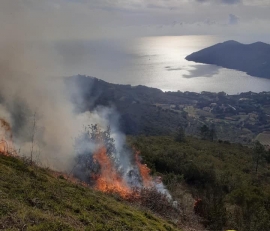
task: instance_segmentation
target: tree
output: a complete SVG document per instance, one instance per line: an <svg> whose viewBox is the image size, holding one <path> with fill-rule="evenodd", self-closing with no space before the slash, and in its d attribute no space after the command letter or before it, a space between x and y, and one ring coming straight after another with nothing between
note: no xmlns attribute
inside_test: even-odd
<svg viewBox="0 0 270 231"><path fill-rule="evenodd" d="M204 125L200 128L200 132L202 139L207 140L213 141L216 136L216 133L214 128L208 129L210 128L206 125Z"/></svg>
<svg viewBox="0 0 270 231"><path fill-rule="evenodd" d="M97 124L93 125L94 124L87 126L82 134L76 138L75 143L75 149L77 155L75 159L76 164L72 170L74 176L81 180L90 184L92 184L91 180L91 176L99 173L100 169L99 164L95 161L93 156L97 149L101 147L106 147L106 153L110 158L114 158L116 153L115 140L112 138L110 126L108 126L106 130L102 131ZM118 160L113 160L116 161Z"/></svg>
<svg viewBox="0 0 270 231"><path fill-rule="evenodd" d="M270 163L270 148L266 153L265 160L266 158L267 163Z"/></svg>
<svg viewBox="0 0 270 231"><path fill-rule="evenodd" d="M179 126L177 130L176 136L175 137L175 141L180 142L185 142L185 131L183 127L181 126Z"/></svg>
<svg viewBox="0 0 270 231"><path fill-rule="evenodd" d="M209 131L209 129L207 125L203 125L200 129L200 132L202 139L207 139L207 135Z"/></svg>
<svg viewBox="0 0 270 231"><path fill-rule="evenodd" d="M31 140L31 144L30 159L30 165L34 164L33 163L33 155L34 147L34 143L36 128L36 111L33 116L33 127Z"/></svg>
<svg viewBox="0 0 270 231"><path fill-rule="evenodd" d="M228 95L224 92L219 92L217 95L220 101L221 100L226 100L226 95Z"/></svg>
<svg viewBox="0 0 270 231"><path fill-rule="evenodd" d="M213 141L216 137L216 132L214 128L211 128L209 132L209 140Z"/></svg>
<svg viewBox="0 0 270 231"><path fill-rule="evenodd" d="M263 145L258 141L257 140L254 144L253 151L253 159L255 163L255 171L257 175L259 165L266 159L266 151Z"/></svg>

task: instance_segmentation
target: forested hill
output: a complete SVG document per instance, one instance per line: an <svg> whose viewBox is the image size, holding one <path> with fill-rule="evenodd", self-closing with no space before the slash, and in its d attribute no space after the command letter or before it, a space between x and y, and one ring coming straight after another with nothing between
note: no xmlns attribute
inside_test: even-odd
<svg viewBox="0 0 270 231"><path fill-rule="evenodd" d="M79 75L65 79L71 93L73 89L72 99L77 106L80 112L95 110L94 109L99 106L113 106L119 114L120 118L119 120L121 129L126 135L170 135L176 132L179 126L185 128L186 134L194 136L200 135L200 129L204 124L210 128L214 127L218 139L234 142L248 143L259 134L270 130L270 92L255 93L251 92L243 93L236 95L228 95L223 92L216 93L206 92L197 93L193 92L162 92L161 90L144 86L137 86L114 84L92 77ZM74 85L77 85L80 90L74 93Z"/></svg>
<svg viewBox="0 0 270 231"><path fill-rule="evenodd" d="M212 64L231 69L239 70L245 72L250 75L253 76L265 78L270 78L270 45L262 42L258 42L250 44L244 44L232 40L221 43L215 45L193 53L187 56L186 59L190 61L207 64Z"/></svg>

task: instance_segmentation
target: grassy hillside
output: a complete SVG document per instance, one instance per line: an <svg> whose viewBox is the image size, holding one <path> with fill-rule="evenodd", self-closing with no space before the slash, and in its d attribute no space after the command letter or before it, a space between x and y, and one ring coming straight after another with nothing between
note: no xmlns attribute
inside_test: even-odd
<svg viewBox="0 0 270 231"><path fill-rule="evenodd" d="M152 169L154 174L163 175L163 180L172 194L179 202L181 208L186 209L181 216L188 221L193 221L192 210L194 201L186 198L201 198L203 203L200 213L200 221L209 229L215 231L221 231L225 229L235 229L239 231L265 231L270 230L270 151L264 151L258 147L253 149L237 144L231 144L228 142L212 142L188 137L185 142L176 142L173 137L147 137L143 136L138 138L131 138L130 142L139 150L146 164Z"/></svg>
<svg viewBox="0 0 270 231"><path fill-rule="evenodd" d="M58 230L94 230L98 231L115 230L152 230L169 231L178 230L173 225L168 223L149 212L145 210L140 210L132 207L118 198L105 195L89 188L74 184L66 180L62 177L54 177L52 173L48 170L27 165L20 159L0 155L0 230Z"/></svg>
<svg viewBox="0 0 270 231"><path fill-rule="evenodd" d="M177 222L184 230L201 230L205 228L215 231L222 231L226 229L234 229L240 231L270 231L270 151L261 152L261 148L253 149L237 144L231 144L227 142L214 142L187 137L184 142L176 142L173 136L143 137L130 137L128 141L140 151L144 162L152 169L152 173L163 177L163 181L172 194L173 198L177 200L180 211ZM9 230L114 230L177 230L176 226L162 219L151 212L138 206L132 206L116 196L109 196L66 180L62 175L56 177L52 171L32 166L19 159L0 155L0 229ZM194 215L193 206L196 198L200 198L203 204L198 214ZM255 152L260 152L259 156Z"/></svg>

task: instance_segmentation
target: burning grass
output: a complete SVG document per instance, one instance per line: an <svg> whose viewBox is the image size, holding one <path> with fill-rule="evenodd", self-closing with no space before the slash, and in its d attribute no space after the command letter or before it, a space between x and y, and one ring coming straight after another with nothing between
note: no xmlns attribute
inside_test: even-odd
<svg viewBox="0 0 270 231"><path fill-rule="evenodd" d="M0 119L0 152L2 155L9 156L17 156L16 150L13 147L13 143L12 139L13 137L11 127L9 123L5 120L1 118Z"/></svg>
<svg viewBox="0 0 270 231"><path fill-rule="evenodd" d="M119 151L115 145L115 141L111 133L110 126L104 132L96 125L90 125L85 131L76 141L77 153L77 162L73 172L75 177L91 185L98 190L107 193L119 194L122 198L139 197L140 190L145 189L155 189L162 194L164 194L170 201L171 197L170 194L164 187L160 178L154 179L150 176L150 169L144 164L142 164L139 152L133 149L127 147L123 147Z"/></svg>
<svg viewBox="0 0 270 231"><path fill-rule="evenodd" d="M100 191L110 193L116 193L120 195L121 197L126 198L130 196L132 192L131 190L126 183L119 173L118 174L107 154L107 151L105 147L101 147L98 151L94 153L93 159L98 163L100 167L100 171L99 175L95 175L91 178L95 179L95 188Z"/></svg>
<svg viewBox="0 0 270 231"><path fill-rule="evenodd" d="M77 184L83 182L83 186L89 186L97 190L107 194L114 195L121 200L124 200L141 207L149 209L153 212L167 219L174 220L179 220L180 212L176 202L172 200L172 198L169 193L163 185L161 177L152 177L150 174L151 171L145 163L144 165L141 161L140 153L134 149L123 149L122 152L118 152L114 144L114 140L111 136L110 128L107 128L107 130L103 131L96 125L91 125L89 130L85 130L81 137L78 138L77 143L78 150L77 162L74 168L73 177L64 177Z"/></svg>
<svg viewBox="0 0 270 231"><path fill-rule="evenodd" d="M166 218L177 218L178 214L177 208L173 206L173 202L169 193L164 187L160 178L153 178L150 174L150 170L146 165L141 163L141 158L139 152L135 150L125 148L119 153L115 146L114 140L111 136L110 129L103 131L96 125L90 126L91 132L87 131L79 139L79 147L83 147L83 152L78 154L77 159L77 163L74 169L69 175L55 171L51 171L52 175L59 179L63 179L76 185L94 189L107 194L112 194L120 196L122 200L128 201L149 209L154 212ZM5 120L0 120L1 124L1 133L2 143L0 143L0 153L6 156L16 156L12 143L12 133L11 128ZM31 161L30 167L37 168L37 166ZM92 148L88 149L88 144ZM25 164L30 163L26 160Z"/></svg>
<svg viewBox="0 0 270 231"><path fill-rule="evenodd" d="M0 155L0 174L1 178L0 183L0 229L7 230L81 230L89 230L104 231L109 230L113 231L120 230L139 230L143 231L147 230L174 231L179 230L175 227L148 211L137 209L125 203L117 201L114 197L108 196L93 189L76 184L70 182L59 175L52 175L49 170L27 165L21 159Z"/></svg>
<svg viewBox="0 0 270 231"><path fill-rule="evenodd" d="M134 149L136 148L132 149L135 151L135 158L136 164L139 170L140 174L142 178L142 182L145 188L146 187L151 187L152 185L153 180L151 176L150 175L150 171L151 171L147 166L146 164L142 164L140 158L140 154L139 152Z"/></svg>

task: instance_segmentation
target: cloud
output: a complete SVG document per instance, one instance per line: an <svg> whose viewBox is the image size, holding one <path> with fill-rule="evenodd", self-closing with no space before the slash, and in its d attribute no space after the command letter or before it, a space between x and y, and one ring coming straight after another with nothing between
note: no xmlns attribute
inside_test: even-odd
<svg viewBox="0 0 270 231"><path fill-rule="evenodd" d="M233 14L229 14L229 20L228 20L230 25L234 25L238 24L239 20L239 17Z"/></svg>
<svg viewBox="0 0 270 231"><path fill-rule="evenodd" d="M204 3L218 3L231 5L234 4L238 4L242 2L242 0L219 0L215 1L211 0L196 0L197 2Z"/></svg>
<svg viewBox="0 0 270 231"><path fill-rule="evenodd" d="M248 30L251 34L264 33L270 34L266 28L269 27L270 17L270 0L166 0L119 0L115 1L107 0L27 0L21 1L13 0L9 0L21 16L21 20L15 22L14 18L10 15L10 22L6 24L5 15L6 15L5 8L2 7L7 0L0 0L0 27L6 32L10 33L9 24L17 24L19 28L22 22L30 27L38 28L38 33L33 33L33 29L28 37L32 37L34 41L37 34L42 36L38 36L38 40L50 41L61 40L77 40L97 39L128 38L144 36L167 35L192 34L196 33L203 34L213 34L244 33L244 25L249 25ZM257 20L260 22L259 28L255 22ZM234 25L239 24L237 28L229 25ZM241 26L238 20L241 19Z"/></svg>
<svg viewBox="0 0 270 231"><path fill-rule="evenodd" d="M221 0L222 3L227 4L237 4L241 2L241 0Z"/></svg>

